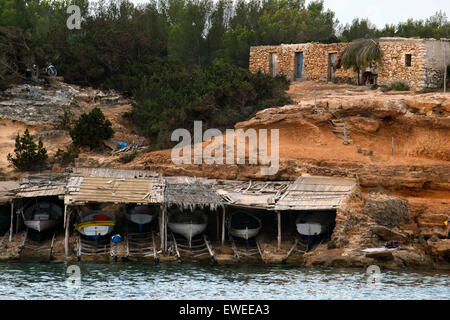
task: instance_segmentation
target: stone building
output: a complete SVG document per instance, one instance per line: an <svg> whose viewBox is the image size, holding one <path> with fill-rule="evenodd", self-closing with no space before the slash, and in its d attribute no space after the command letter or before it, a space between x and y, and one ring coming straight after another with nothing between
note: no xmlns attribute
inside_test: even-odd
<svg viewBox="0 0 450 320"><path fill-rule="evenodd" d="M377 65L365 71L370 71L370 80L380 85L388 85L393 82L400 81L407 84L414 90L420 90L424 88L437 88L443 85L445 65L450 65L450 39L443 40L408 38L380 38L379 43L381 54L381 59ZM284 44L277 46L255 46L250 48L249 71L254 72L261 71L272 75L283 74L290 80L299 80L303 79L312 80L330 81L334 79L351 81L355 82L357 76L352 69L345 70L339 63L341 56L350 43L335 43L331 44L311 43L303 44Z"/></svg>

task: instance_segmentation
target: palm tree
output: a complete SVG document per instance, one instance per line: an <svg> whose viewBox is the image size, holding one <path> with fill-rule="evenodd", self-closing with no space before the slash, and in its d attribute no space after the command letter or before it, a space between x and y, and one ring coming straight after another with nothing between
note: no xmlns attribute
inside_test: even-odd
<svg viewBox="0 0 450 320"><path fill-rule="evenodd" d="M357 73L358 77L358 86L360 83L360 70L371 65L376 62L380 61L381 57L381 53L379 45L377 40L371 39L359 39L353 41L350 45L344 52L342 56L342 64L345 69L353 68L353 70Z"/></svg>

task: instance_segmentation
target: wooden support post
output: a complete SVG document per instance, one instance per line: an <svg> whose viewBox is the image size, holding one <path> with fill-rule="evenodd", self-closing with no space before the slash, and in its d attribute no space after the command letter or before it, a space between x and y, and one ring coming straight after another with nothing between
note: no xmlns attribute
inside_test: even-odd
<svg viewBox="0 0 450 320"><path fill-rule="evenodd" d="M67 205L64 205L64 218L65 236L65 255L68 256L69 254L69 234L70 222L69 224L70 218L70 212Z"/></svg>
<svg viewBox="0 0 450 320"><path fill-rule="evenodd" d="M281 249L281 216L279 211L275 212L277 213L278 231L278 236L277 238L278 242L278 246L277 244L278 249Z"/></svg>
<svg viewBox="0 0 450 320"><path fill-rule="evenodd" d="M164 246L164 238L163 221L164 209L164 205L161 205L160 208L159 220L160 242L160 249L163 250Z"/></svg>
<svg viewBox="0 0 450 320"><path fill-rule="evenodd" d="M167 206L164 206L164 214L163 218L164 224L163 223L164 235L164 252L167 252L167 224L168 220L167 213Z"/></svg>
<svg viewBox="0 0 450 320"><path fill-rule="evenodd" d="M14 200L12 200L11 203L11 216L10 227L9 242L13 241L12 240L13 230L14 212Z"/></svg>
<svg viewBox="0 0 450 320"><path fill-rule="evenodd" d="M223 209L222 212L222 237L221 241L222 247L225 243L225 227L226 213L226 209L224 205L222 208Z"/></svg>
<svg viewBox="0 0 450 320"><path fill-rule="evenodd" d="M220 238L220 214L218 210L216 210L216 240L218 241Z"/></svg>
<svg viewBox="0 0 450 320"><path fill-rule="evenodd" d="M20 217L22 210L23 212L23 206L21 209L16 212L16 229L15 233L17 234L19 231Z"/></svg>

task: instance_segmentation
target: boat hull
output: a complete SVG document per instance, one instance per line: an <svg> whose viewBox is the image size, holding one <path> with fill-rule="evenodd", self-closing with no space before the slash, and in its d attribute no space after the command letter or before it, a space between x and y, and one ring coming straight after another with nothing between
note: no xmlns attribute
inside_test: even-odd
<svg viewBox="0 0 450 320"><path fill-rule="evenodd" d="M261 220L252 214L248 212L241 211L237 211L231 215L229 226L229 231L232 236L235 237L247 240L256 236L259 232L262 226Z"/></svg>
<svg viewBox="0 0 450 320"><path fill-rule="evenodd" d="M189 241L191 241L193 237L197 235L202 233L206 228L207 227L207 223L197 224L192 223L188 223L168 222L168 227L175 233L179 234L183 236Z"/></svg>
<svg viewBox="0 0 450 320"><path fill-rule="evenodd" d="M115 224L116 219L114 215L110 213L106 212L98 211L92 211L84 215L81 223L76 226L76 230L81 234L85 236L96 238L107 235L113 231Z"/></svg>
<svg viewBox="0 0 450 320"><path fill-rule="evenodd" d="M153 215L149 214L137 213L130 213L132 214L126 213L126 218L130 221L139 225L142 225L150 223L153 219Z"/></svg>
<svg viewBox="0 0 450 320"><path fill-rule="evenodd" d="M297 228L297 231L302 235L317 235L321 234L325 231L325 227L319 223L298 223L296 224Z"/></svg>
<svg viewBox="0 0 450 320"><path fill-rule="evenodd" d="M261 228L259 227L260 228L250 229L235 229L231 228L230 230L230 234L235 237L241 238L247 240L256 236L259 232Z"/></svg>
<svg viewBox="0 0 450 320"><path fill-rule="evenodd" d="M39 232L52 228L56 225L58 221L56 220L25 220L24 222L25 226L31 229L35 230Z"/></svg>
<svg viewBox="0 0 450 320"><path fill-rule="evenodd" d="M86 236L93 237L98 237L106 235L112 232L114 227L114 226L94 225L93 226L89 226L81 228L79 231L82 234Z"/></svg>

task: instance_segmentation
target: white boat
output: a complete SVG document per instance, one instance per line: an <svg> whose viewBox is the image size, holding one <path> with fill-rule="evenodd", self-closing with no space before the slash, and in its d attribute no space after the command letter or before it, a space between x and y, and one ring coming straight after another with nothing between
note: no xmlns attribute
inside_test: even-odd
<svg viewBox="0 0 450 320"><path fill-rule="evenodd" d="M302 235L309 236L320 235L326 233L329 229L331 222L329 214L325 213L315 212L317 213L310 213L301 215L300 214L296 220L297 231Z"/></svg>
<svg viewBox="0 0 450 320"><path fill-rule="evenodd" d="M23 213L24 223L27 228L35 230L39 232L55 227L63 215L61 206L51 202L46 201L32 204L25 209Z"/></svg>
<svg viewBox="0 0 450 320"><path fill-rule="evenodd" d="M247 240L254 237L258 234L260 230L262 225L261 220L252 214L242 211L237 211L232 214L229 221L229 231L232 236L240 238Z"/></svg>
<svg viewBox="0 0 450 320"><path fill-rule="evenodd" d="M190 247L193 237L202 233L206 229L207 225L207 217L202 211L198 210L194 210L193 212L187 211L182 211L177 209L169 213L168 227L175 233L179 234L185 237L188 241Z"/></svg>
<svg viewBox="0 0 450 320"><path fill-rule="evenodd" d="M146 205L129 205L131 206L126 206L125 211L125 215L128 220L139 225L141 229L143 225L146 224L150 223L153 219L156 211L154 207Z"/></svg>
<svg viewBox="0 0 450 320"><path fill-rule="evenodd" d="M76 226L76 230L83 235L94 238L98 238L106 235L112 232L114 228L116 220L115 215L107 212L99 211L95 210L83 214L81 222Z"/></svg>
<svg viewBox="0 0 450 320"><path fill-rule="evenodd" d="M318 235L322 233L324 228L323 227L320 223L316 223L312 222L313 223L298 223L296 224L297 228L297 231L302 235Z"/></svg>

